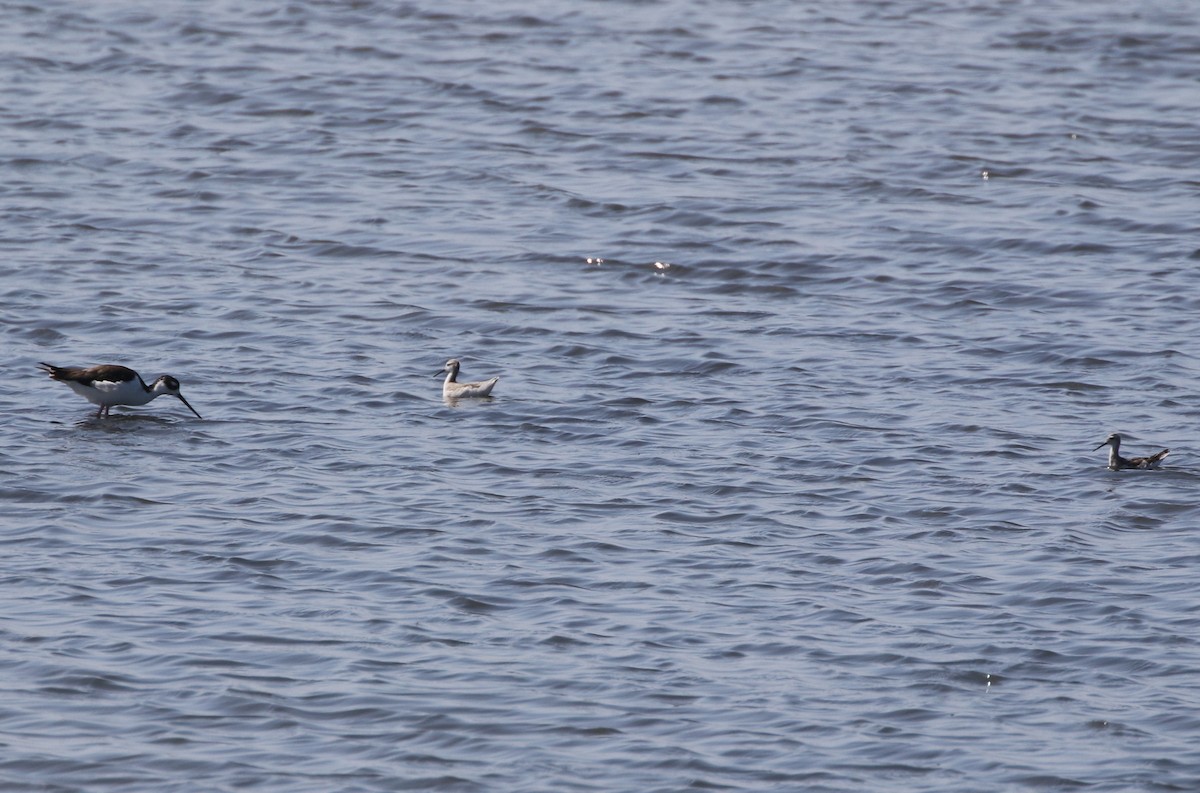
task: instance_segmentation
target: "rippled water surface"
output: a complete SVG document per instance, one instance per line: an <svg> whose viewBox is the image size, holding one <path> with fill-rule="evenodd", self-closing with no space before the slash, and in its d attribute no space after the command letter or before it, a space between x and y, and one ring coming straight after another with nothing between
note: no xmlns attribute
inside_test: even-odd
<svg viewBox="0 0 1200 793"><path fill-rule="evenodd" d="M1199 446L1200 302L1196 108L1200 23L1191 2L641 2L7 3L0 32L0 318L9 361L1 385L0 788L9 791L945 791L1190 791L1200 788ZM39 360L65 366L112 362L178 377L202 421L170 397L98 421L88 403L36 371ZM437 374L448 357L462 358L465 379L501 378L492 398L443 403ZM1097 444L1115 430L1133 455L1172 447L1163 471L1108 472Z"/></svg>

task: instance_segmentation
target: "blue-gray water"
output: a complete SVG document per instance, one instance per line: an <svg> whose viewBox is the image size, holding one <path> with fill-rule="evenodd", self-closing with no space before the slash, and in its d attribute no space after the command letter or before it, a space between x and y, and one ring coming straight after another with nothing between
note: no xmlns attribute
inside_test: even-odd
<svg viewBox="0 0 1200 793"><path fill-rule="evenodd" d="M0 37L0 332L8 355L0 390L0 790L65 792L328 791L1192 791L1200 788L1200 468L1197 70L1200 30L1194 2L642 2L46 3L4 5ZM111 362L178 376L201 421L170 397L94 421L90 404L36 371L38 360L66 366ZM463 358L465 379L502 376L493 400L443 404L436 374L449 356ZM1108 472L1096 445L1114 430L1134 455L1172 447L1163 472Z"/></svg>

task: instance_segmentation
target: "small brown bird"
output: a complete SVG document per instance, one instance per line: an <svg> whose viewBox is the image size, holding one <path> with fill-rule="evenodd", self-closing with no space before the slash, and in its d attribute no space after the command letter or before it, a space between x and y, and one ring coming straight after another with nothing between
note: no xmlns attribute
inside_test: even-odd
<svg viewBox="0 0 1200 793"><path fill-rule="evenodd" d="M1106 445L1110 446L1108 467L1112 470L1133 469L1157 469L1162 461L1169 453L1170 449L1164 449L1149 457L1124 458L1119 453L1121 437L1118 433L1112 433L1101 443L1094 450L1098 449Z"/></svg>

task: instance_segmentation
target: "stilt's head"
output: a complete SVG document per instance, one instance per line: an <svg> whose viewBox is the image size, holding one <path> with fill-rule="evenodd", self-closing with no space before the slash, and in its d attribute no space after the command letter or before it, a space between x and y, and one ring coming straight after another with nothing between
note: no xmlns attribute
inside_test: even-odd
<svg viewBox="0 0 1200 793"><path fill-rule="evenodd" d="M443 368L436 376L440 376L444 373L449 373L449 381L453 383L456 379L460 369L460 361L457 359L449 359L445 364Z"/></svg>
<svg viewBox="0 0 1200 793"><path fill-rule="evenodd" d="M1099 444L1094 450L1101 448L1106 445L1110 445L1114 451L1118 451L1121 443L1121 436L1117 433L1111 433L1106 439L1106 440Z"/></svg>
<svg viewBox="0 0 1200 793"><path fill-rule="evenodd" d="M168 375L161 375L153 384L150 389L151 393L158 395L168 395L176 397L194 413L198 418L202 418L198 412L187 401L180 392L180 384L178 380L172 376Z"/></svg>

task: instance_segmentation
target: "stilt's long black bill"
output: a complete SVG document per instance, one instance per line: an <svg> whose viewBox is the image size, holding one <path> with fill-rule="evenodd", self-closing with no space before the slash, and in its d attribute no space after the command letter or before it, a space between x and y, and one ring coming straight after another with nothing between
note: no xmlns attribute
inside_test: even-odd
<svg viewBox="0 0 1200 793"><path fill-rule="evenodd" d="M177 396L197 417L203 419L200 415L181 394L176 393L175 396Z"/></svg>

